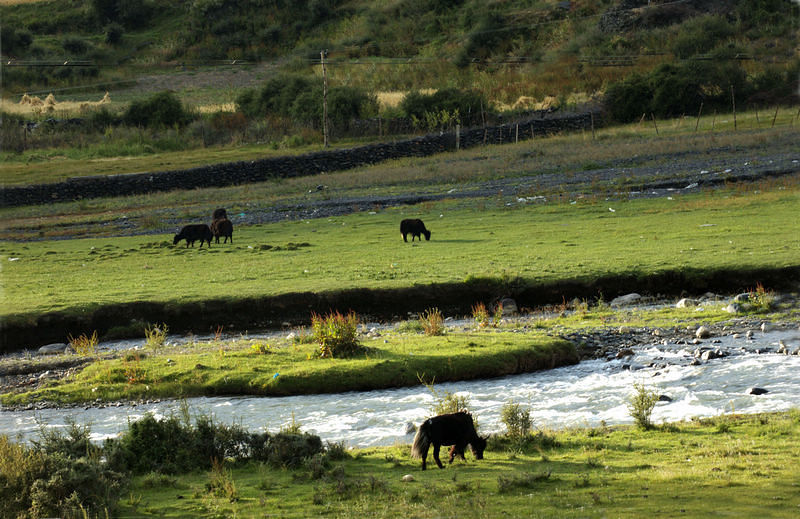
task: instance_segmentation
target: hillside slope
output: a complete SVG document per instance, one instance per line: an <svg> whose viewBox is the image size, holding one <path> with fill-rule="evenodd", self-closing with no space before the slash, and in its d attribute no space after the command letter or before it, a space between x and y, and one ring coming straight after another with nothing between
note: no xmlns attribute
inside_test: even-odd
<svg viewBox="0 0 800 519"><path fill-rule="evenodd" d="M581 100L606 90L608 85L635 74L645 74L666 63L709 62L721 65L712 71L729 77L731 68L752 79L747 95L762 103L786 101L798 71L798 4L789 0L679 0L665 1L629 0L574 1L522 0L487 3L479 0L401 0L373 2L362 0L208 0L169 2L105 0L20 2L10 1L0 6L3 21L3 97L34 91L59 91L71 96L74 87L90 85L97 92L127 86L123 81L157 72L166 78L156 84L178 92L191 103L217 98L230 103L241 85L251 86L280 70L317 75L321 50L327 50L331 83L358 86L373 92L452 87L478 89L502 108L527 108L550 97ZM172 74L210 67L224 72L215 76L199 75L194 82L170 82Z"/></svg>

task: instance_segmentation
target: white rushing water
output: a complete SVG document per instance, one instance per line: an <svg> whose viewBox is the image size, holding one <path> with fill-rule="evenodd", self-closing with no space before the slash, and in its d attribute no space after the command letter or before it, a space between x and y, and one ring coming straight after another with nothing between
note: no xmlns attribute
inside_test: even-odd
<svg viewBox="0 0 800 519"><path fill-rule="evenodd" d="M563 368L493 379L436 384L437 391L465 394L483 433L504 431L500 416L501 408L510 401L529 407L535 426L555 428L633 423L626 405L636 382L673 399L657 404L652 417L655 424L729 413L751 413L786 410L800 405L800 356L771 353L755 354L756 348L776 350L780 339L793 351L800 346L800 331L759 333L751 339L726 337L718 344L703 344L731 353L726 357L691 366L693 346L653 345L638 349L634 357L613 361L594 360ZM250 431L277 431L295 421L305 431L320 435L323 440L359 447L410 442L412 436L405 434L407 422L418 424L429 415L434 398L425 387L290 397L221 397L188 399L191 413L210 415L219 422L240 424ZM36 411L0 411L0 433L25 441L37 438L41 427L64 427L71 420L79 424L89 424L94 441L117 436L133 421L149 412L158 417L179 413L180 402L171 401L154 404L100 408L52 409ZM746 393L749 387L764 387L769 393L757 396Z"/></svg>

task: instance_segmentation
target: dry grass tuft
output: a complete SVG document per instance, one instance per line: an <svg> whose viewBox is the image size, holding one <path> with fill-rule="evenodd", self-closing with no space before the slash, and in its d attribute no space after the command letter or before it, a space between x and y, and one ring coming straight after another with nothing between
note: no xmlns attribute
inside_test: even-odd
<svg viewBox="0 0 800 519"><path fill-rule="evenodd" d="M31 96L25 93L17 104L3 99L0 103L0 108L3 111L20 115L39 115L45 113L50 113L57 112L65 114L77 114L84 113L98 107L110 104L112 99L107 91L102 99L96 102L88 101L81 102L75 101L68 101L60 102L56 100L55 96L51 93L43 100L37 96Z"/></svg>

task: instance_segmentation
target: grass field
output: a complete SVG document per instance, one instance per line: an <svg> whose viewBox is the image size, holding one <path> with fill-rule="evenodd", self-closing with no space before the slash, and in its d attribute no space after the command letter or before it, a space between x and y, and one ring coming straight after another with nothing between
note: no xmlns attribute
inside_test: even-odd
<svg viewBox="0 0 800 519"><path fill-rule="evenodd" d="M800 458L800 450L794 440L800 431L800 413L796 412L750 416L722 416L711 419L667 424L647 432L630 427L540 431L521 440L491 439L483 461L477 461L468 453L466 463L458 461L444 470L435 468L422 472L418 460L410 460L408 445L352 451L349 459L320 466L310 463L298 470L277 469L257 463L177 476L151 474L137 478L128 498L122 500L121 518L146 517L340 517L490 518L509 517L553 518L728 517L796 518L800 502L795 468ZM409 473L414 481L401 481Z"/></svg>
<svg viewBox="0 0 800 519"><path fill-rule="evenodd" d="M375 288L467 281L472 278L520 279L533 284L562 279L585 280L616 273L638 273L643 276L664 271L797 266L800 226L796 216L800 193L796 186L777 185L762 190L730 189L668 199L620 201L586 200L576 203L506 206L494 200L432 203L417 207L394 208L333 218L296 221L238 228L234 235L235 243L200 249L172 245L171 235L0 243L5 291L0 315L37 313L132 301L168 301L177 303L215 298L238 298L307 291L333 291L352 287ZM403 243L397 230L398 222L407 216L422 217L434 233L430 242Z"/></svg>

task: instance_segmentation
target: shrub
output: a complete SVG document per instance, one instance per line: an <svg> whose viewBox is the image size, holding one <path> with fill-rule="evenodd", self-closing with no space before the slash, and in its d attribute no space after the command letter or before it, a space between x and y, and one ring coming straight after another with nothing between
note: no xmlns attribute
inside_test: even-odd
<svg viewBox="0 0 800 519"><path fill-rule="evenodd" d="M145 100L131 102L122 119L129 125L154 128L160 128L176 126L181 126L189 122L191 118L190 114L184 110L180 100L173 94L169 92L160 92Z"/></svg>
<svg viewBox="0 0 800 519"><path fill-rule="evenodd" d="M425 94L415 91L409 92L400 104L401 111L409 118L415 118L420 121L430 120L433 114L440 114L435 117L442 119L441 113L451 116L457 113L459 123L467 125L479 122L481 117L481 109L487 110L489 106L484 95L477 91L450 88L439 90L431 94Z"/></svg>
<svg viewBox="0 0 800 519"><path fill-rule="evenodd" d="M105 42L111 45L116 45L121 43L124 32L124 29L120 23L112 22L106 26L104 30L105 38Z"/></svg>
<svg viewBox="0 0 800 519"><path fill-rule="evenodd" d="M652 428L651 415L654 408L659 399L658 393L653 390L647 389L643 383L634 383L634 394L630 397L628 407L630 415L633 417L637 425L641 428L647 430Z"/></svg>
<svg viewBox="0 0 800 519"><path fill-rule="evenodd" d="M481 327L487 327L489 324L489 313L484 303L480 302L473 305L471 309L473 318L477 325Z"/></svg>
<svg viewBox="0 0 800 519"><path fill-rule="evenodd" d="M119 498L127 487L128 481L126 476L109 468L100 455L100 448L90 443L88 427L80 427L70 423L65 436L57 429L42 429L42 440L33 442L33 448L11 443L6 436L0 436L0 517L86 517L114 511Z"/></svg>
<svg viewBox="0 0 800 519"><path fill-rule="evenodd" d="M165 345L168 331L168 327L165 322L160 325L155 324L146 326L144 331L146 339L145 343L145 347L155 350L162 348Z"/></svg>
<svg viewBox="0 0 800 519"><path fill-rule="evenodd" d="M757 310L769 310L773 305L775 298L774 292L770 290L765 289L761 283L757 283L756 287L748 292L748 302Z"/></svg>
<svg viewBox="0 0 800 519"><path fill-rule="evenodd" d="M90 337L85 334L82 334L76 338L70 335L68 338L69 345L78 355L85 356L94 355L96 352L96 348L98 341L97 333L95 330Z"/></svg>
<svg viewBox="0 0 800 519"><path fill-rule="evenodd" d="M345 316L338 311L330 313L324 317L317 314L312 314L312 332L315 340L318 344L317 356L321 358L338 358L352 356L360 350L360 345L357 338L358 317L352 311Z"/></svg>
<svg viewBox="0 0 800 519"><path fill-rule="evenodd" d="M419 320L425 334L429 336L437 336L444 335L445 331L443 315L439 309L434 307L435 308L429 308L420 315Z"/></svg>
<svg viewBox="0 0 800 519"><path fill-rule="evenodd" d="M79 37L73 36L67 36L62 39L61 45L64 50L69 53L73 55L81 55L85 54L89 50L89 46L86 41Z"/></svg>
<svg viewBox="0 0 800 519"><path fill-rule="evenodd" d="M501 410L501 421L506 427L507 435L514 438L518 438L526 436L531 431L532 422L529 409L524 409L518 404L511 401L503 406Z"/></svg>

